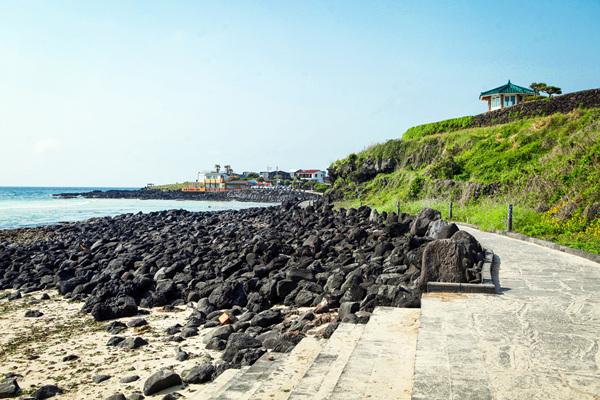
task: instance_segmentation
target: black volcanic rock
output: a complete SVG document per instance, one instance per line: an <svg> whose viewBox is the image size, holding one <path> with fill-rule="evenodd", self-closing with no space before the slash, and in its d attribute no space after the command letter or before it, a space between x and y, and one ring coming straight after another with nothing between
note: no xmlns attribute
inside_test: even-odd
<svg viewBox="0 0 600 400"><path fill-rule="evenodd" d="M178 210L120 215L46 227L49 234L38 240L19 241L10 235L0 236L0 290L13 289L12 298L34 290L57 289L67 298L84 301L83 310L99 321L130 317L147 313L144 308L161 307L164 312L193 308L184 326L178 324L168 328L164 341L182 341L200 332L208 349L225 350L223 362L215 367L215 374L226 366L250 365L268 349L288 351L303 338L308 330L332 320L326 313L339 311L340 321L365 322L376 306L418 307L421 293L429 280L480 281L484 252L477 240L454 225L441 222L438 211L425 209L416 217L375 212L368 207L336 211L332 205L321 201L299 205L290 200L278 207L251 208L237 211L193 212ZM106 345L132 349L145 344L144 339L112 336ZM111 321L105 329L114 335L129 330L123 322ZM303 313L299 319L298 307L313 307L313 313ZM130 319L129 327L142 326L144 319ZM323 334L331 335L335 326L333 322ZM96 197L117 195L95 192ZM281 304L289 305L290 309L281 311ZM211 327L213 331L199 331Z"/></svg>

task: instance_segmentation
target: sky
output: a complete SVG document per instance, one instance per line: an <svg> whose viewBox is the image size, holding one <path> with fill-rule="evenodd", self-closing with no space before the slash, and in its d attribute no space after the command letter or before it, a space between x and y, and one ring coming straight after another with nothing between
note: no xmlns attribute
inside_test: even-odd
<svg viewBox="0 0 600 400"><path fill-rule="evenodd" d="M214 164L230 164L237 171L275 169L326 168L335 160L379 142L398 137L410 126L485 111L487 106L477 98L480 92L504 84L507 80L525 86L536 80L561 87L566 93L600 86L600 1L225 1L6 1L0 1L0 186L138 186L194 180L198 171L210 170Z"/></svg>

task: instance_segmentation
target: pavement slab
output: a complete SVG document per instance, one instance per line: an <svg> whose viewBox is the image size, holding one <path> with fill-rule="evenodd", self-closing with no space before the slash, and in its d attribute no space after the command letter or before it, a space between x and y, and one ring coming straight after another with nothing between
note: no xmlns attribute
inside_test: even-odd
<svg viewBox="0 0 600 400"><path fill-rule="evenodd" d="M600 264L580 257L526 242L465 227L460 227L476 237L484 246L492 249L500 261L500 294L429 293L423 295L415 368L413 399L492 399L496 400L523 399L581 399L600 400L600 285Z"/></svg>

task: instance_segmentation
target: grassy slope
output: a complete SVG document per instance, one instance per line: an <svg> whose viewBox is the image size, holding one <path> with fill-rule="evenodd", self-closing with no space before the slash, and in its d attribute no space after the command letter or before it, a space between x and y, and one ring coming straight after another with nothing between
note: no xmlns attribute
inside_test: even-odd
<svg viewBox="0 0 600 400"><path fill-rule="evenodd" d="M449 132L442 132L430 123L425 130L414 129L404 138L377 145L332 164L332 170L340 176L334 183L335 190L344 197L341 206L368 204L382 210L395 210L398 201L402 211L413 212L426 205L446 211L450 200L454 201L454 219L475 224L488 230L505 228L507 203L514 204L514 229L519 232L600 254L600 219L593 211L600 208L600 109L596 108L521 120L507 124L481 128L462 129L452 126ZM362 183L358 168L362 163L394 158L399 166L392 172L380 174ZM491 195L480 194L487 188L495 189Z"/></svg>

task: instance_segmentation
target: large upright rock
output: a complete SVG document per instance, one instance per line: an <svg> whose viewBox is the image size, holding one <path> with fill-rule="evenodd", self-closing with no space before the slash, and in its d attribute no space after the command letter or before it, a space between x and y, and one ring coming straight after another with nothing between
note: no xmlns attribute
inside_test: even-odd
<svg viewBox="0 0 600 400"><path fill-rule="evenodd" d="M443 239L433 241L427 244L423 253L422 262L421 274L417 282L418 286L425 290L427 282L433 281L442 282L453 282L460 283L467 282L463 260L465 250L463 244L451 239Z"/></svg>
<svg viewBox="0 0 600 400"><path fill-rule="evenodd" d="M424 208L416 217L412 223L410 232L414 235L419 236L425 236L429 228L429 224L433 221L439 220L441 219L441 215L439 211L429 208Z"/></svg>

